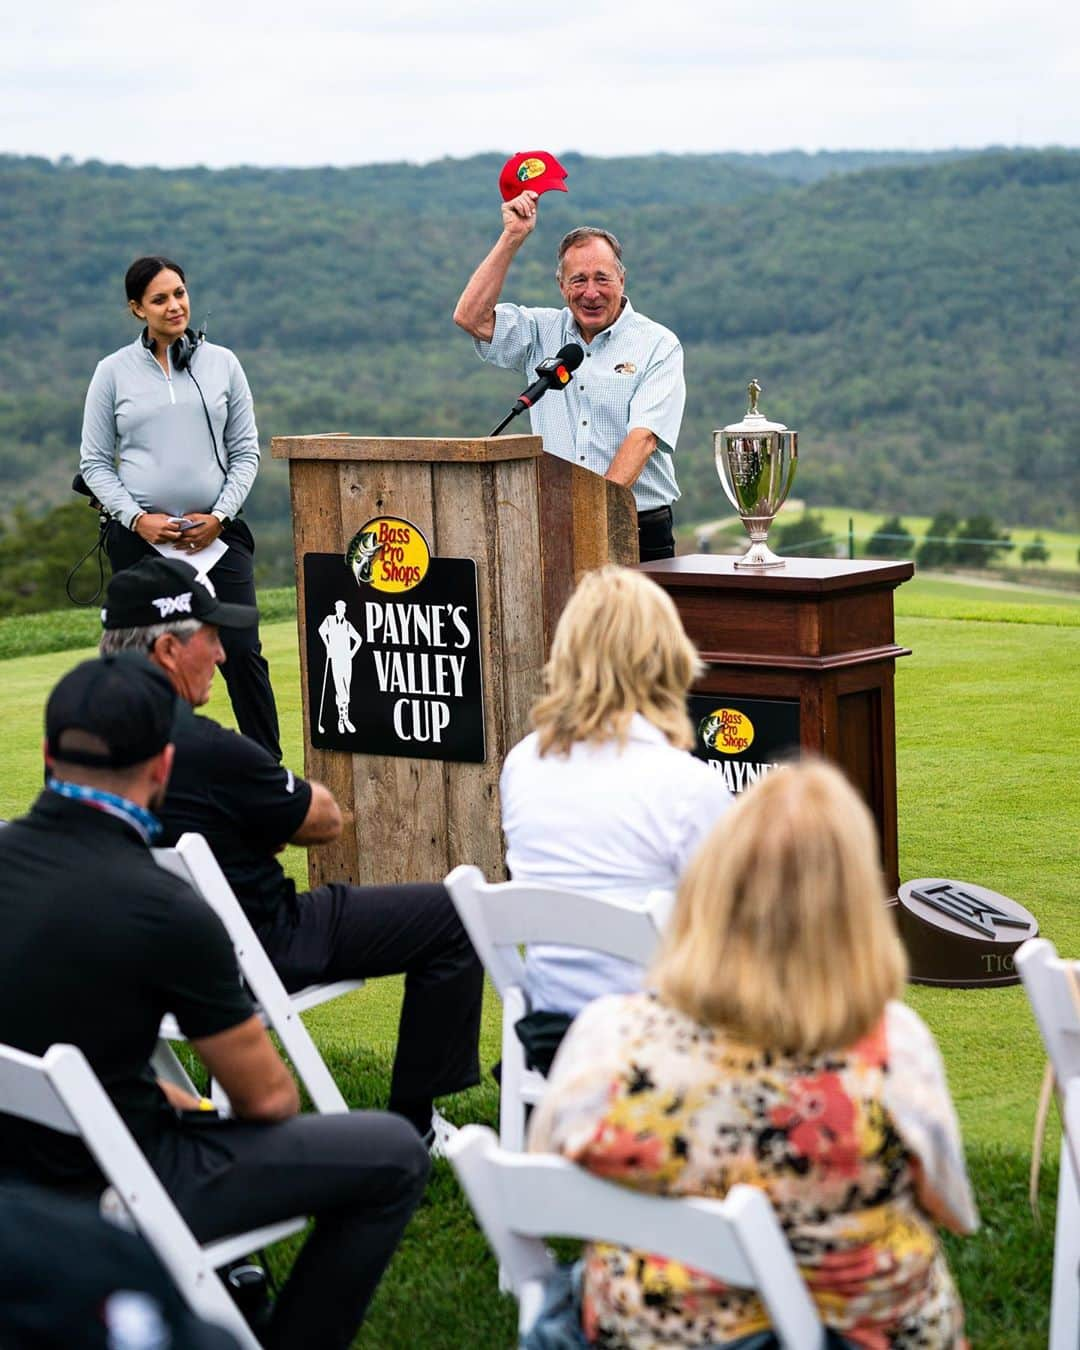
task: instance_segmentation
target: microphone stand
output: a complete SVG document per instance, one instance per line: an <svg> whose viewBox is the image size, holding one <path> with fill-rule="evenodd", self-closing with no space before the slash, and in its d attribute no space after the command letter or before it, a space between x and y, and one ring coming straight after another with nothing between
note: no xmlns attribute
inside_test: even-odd
<svg viewBox="0 0 1080 1350"><path fill-rule="evenodd" d="M498 436L514 417L524 410L524 406L520 407L515 406L505 418L489 433L489 437L493 437Z"/></svg>

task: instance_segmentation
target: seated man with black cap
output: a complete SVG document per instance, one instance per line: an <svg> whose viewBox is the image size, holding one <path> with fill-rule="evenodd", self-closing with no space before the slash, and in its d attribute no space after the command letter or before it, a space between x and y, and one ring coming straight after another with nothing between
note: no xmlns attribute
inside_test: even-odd
<svg viewBox="0 0 1080 1350"><path fill-rule="evenodd" d="M483 971L442 884L413 884L360 887L336 882L299 895L275 856L287 842L308 847L333 841L342 829L342 814L326 786L297 777L255 742L191 711L208 702L215 666L224 659L217 628L256 623L252 607L218 602L209 580L184 563L154 557L114 575L109 584L103 613L102 653L132 650L146 655L167 674L182 701L174 730L176 760L161 814L167 843L190 831L203 834L288 990L297 990L313 983L405 973L406 982L388 1109L405 1116L431 1144L441 1118L433 1115L433 1099L479 1082L478 1043Z"/></svg>
<svg viewBox="0 0 1080 1350"><path fill-rule="evenodd" d="M128 654L84 662L57 683L46 708L47 786L27 816L0 830L0 1041L39 1055L59 1041L81 1048L135 1138L200 1241L302 1214L315 1214L316 1225L279 1297L265 1345L347 1347L423 1189L429 1162L416 1132L398 1116L376 1112L299 1116L297 1089L242 988L230 940L214 911L181 880L157 866L149 850L175 755L171 736L178 700L169 679L142 657ZM93 1194L102 1181L80 1141L0 1114L0 1171L56 1187ZM192 1046L232 1101L236 1119L216 1120L183 1091L156 1083L149 1062L163 1014L172 1011Z"/></svg>

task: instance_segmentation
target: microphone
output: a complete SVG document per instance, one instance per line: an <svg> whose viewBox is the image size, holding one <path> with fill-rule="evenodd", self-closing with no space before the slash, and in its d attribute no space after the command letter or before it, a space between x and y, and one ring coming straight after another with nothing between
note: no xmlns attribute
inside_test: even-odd
<svg viewBox="0 0 1080 1350"><path fill-rule="evenodd" d="M554 389L562 390L569 384L572 374L581 364L584 358L584 351L580 344L572 342L563 346L553 357L544 358L536 368L537 379L518 397L511 411L489 435L497 436L513 418L534 405L548 391Z"/></svg>

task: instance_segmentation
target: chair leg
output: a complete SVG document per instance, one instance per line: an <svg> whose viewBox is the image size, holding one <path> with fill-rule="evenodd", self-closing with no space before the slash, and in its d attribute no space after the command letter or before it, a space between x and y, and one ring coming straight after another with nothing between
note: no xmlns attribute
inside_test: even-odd
<svg viewBox="0 0 1080 1350"><path fill-rule="evenodd" d="M1049 1350L1076 1350L1080 1342L1080 1189L1067 1139L1062 1137L1056 1219Z"/></svg>

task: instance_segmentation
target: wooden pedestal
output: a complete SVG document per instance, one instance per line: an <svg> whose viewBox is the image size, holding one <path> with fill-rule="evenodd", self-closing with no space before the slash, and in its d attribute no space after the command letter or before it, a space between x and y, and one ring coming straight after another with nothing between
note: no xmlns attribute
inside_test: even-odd
<svg viewBox="0 0 1080 1350"><path fill-rule="evenodd" d="M693 693L798 700L801 746L839 764L873 811L879 832L886 883L895 896L898 885L894 686L894 660L910 652L894 643L893 590L915 572L912 563L791 558L783 568L760 572L736 569L732 557L693 555L641 565L643 571L669 592L707 668Z"/></svg>
<svg viewBox="0 0 1080 1350"><path fill-rule="evenodd" d="M544 453L538 436L512 436L471 440L368 438L325 436L273 438L272 455L289 460L296 566L306 775L327 784L342 809L346 825L338 842L309 852L310 885L340 880L360 884L440 879L457 863L475 863L490 881L505 878L498 784L505 753L528 731L528 712L539 693L552 628L580 573L605 561L637 562L636 516L630 491ZM486 758L482 764L321 749L312 745L304 560L307 554L344 554L351 538L369 520L387 516L400 517L421 529L435 558L471 558L476 562Z"/></svg>

